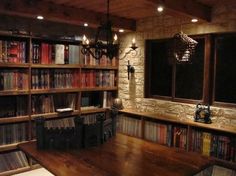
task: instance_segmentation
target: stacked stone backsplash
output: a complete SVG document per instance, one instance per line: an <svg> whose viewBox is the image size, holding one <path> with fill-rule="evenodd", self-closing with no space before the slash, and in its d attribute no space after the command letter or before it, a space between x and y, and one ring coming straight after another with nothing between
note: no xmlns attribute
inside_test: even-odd
<svg viewBox="0 0 236 176"><path fill-rule="evenodd" d="M205 22L201 22L194 24L189 22L189 18L179 18L168 16L160 16L144 19L137 21L137 31L132 33L128 33L121 36L121 50L124 51L120 54L119 69L119 96L122 100L125 108L130 108L137 109L137 111L146 111L162 113L174 115L178 117L184 116L189 119L193 119L196 105L155 99L144 98L144 86L145 82L144 77L145 51L145 40L148 39L169 38L181 30L187 34L201 34L221 32L236 32L236 0L229 0L223 5L219 3L214 6L212 10L212 23ZM236 127L236 108L224 108L211 106L211 113L212 121L221 124L230 125ZM123 59L124 53L128 51L131 41L133 37L135 37L138 48L137 52L132 52ZM131 75L130 80L127 77L127 65L129 59L131 65L135 66L135 73Z"/></svg>

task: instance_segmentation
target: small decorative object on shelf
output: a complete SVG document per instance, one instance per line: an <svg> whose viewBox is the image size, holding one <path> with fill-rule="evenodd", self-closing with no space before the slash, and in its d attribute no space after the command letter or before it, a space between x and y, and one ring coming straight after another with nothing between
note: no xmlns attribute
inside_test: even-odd
<svg viewBox="0 0 236 176"><path fill-rule="evenodd" d="M122 103L122 99L118 98L115 98L113 101L112 109L120 110L124 108Z"/></svg>
<svg viewBox="0 0 236 176"><path fill-rule="evenodd" d="M194 121L199 122L206 123L210 124L208 123L212 123L212 122L210 118L210 106L208 105L206 105L198 103L196 106L195 116L194 117Z"/></svg>
<svg viewBox="0 0 236 176"><path fill-rule="evenodd" d="M71 108L60 108L56 109L56 112L60 113L67 112L72 112L74 110Z"/></svg>

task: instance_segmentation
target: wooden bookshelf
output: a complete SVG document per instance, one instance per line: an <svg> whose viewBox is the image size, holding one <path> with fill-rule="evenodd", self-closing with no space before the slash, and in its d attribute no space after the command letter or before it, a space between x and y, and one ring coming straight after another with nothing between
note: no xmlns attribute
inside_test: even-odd
<svg viewBox="0 0 236 176"><path fill-rule="evenodd" d="M170 147L179 148L177 149L181 150L183 149L175 146L173 146L174 140L174 136L175 132L173 130L174 127L178 127L183 128L186 130L186 146L185 150L193 152L190 147L192 139L192 131L193 129L201 132L205 132L210 133L213 137L213 135L226 136L228 137L231 136L231 140L236 137L236 127L230 126L219 126L215 123L207 124L203 123L195 122L194 121L189 119L181 120L174 114L164 114L149 112L141 112L135 109L124 109L119 111L120 114L124 114L126 118L127 117L133 119L133 118L138 119L139 119L141 126L141 136L135 135L137 132L135 131L137 127L133 127L132 129L129 129L128 132L133 130L135 132L130 132L131 136L135 136L147 140L149 140L145 138L145 133L148 133L145 129L145 124L149 123L147 122L151 122L154 124L161 124L170 125L172 126L171 137L165 136L172 139L169 139L172 141L170 145L164 144ZM210 157L209 155L209 157L214 159L218 165L232 169L236 169L236 161L232 161L226 160L212 156ZM130 127L131 126L135 126L135 124L131 125L129 120L128 122ZM153 131L150 131L150 135L153 135ZM229 157L231 157L236 156L236 152L234 155ZM203 140L202 136L200 139ZM128 130L120 129L126 131ZM202 142L201 145L203 145L203 141ZM200 150L204 150L203 148Z"/></svg>
<svg viewBox="0 0 236 176"><path fill-rule="evenodd" d="M225 125L219 126L215 123L208 124L196 122L193 121L195 120L184 119L186 120L181 120L175 115L164 114L148 112L138 112L138 110L130 109L123 109L125 110L120 110L121 113L123 113L140 116L145 119L146 118L154 119L164 121L173 123L182 124L187 126L196 127L212 130L236 134L236 127L228 126Z"/></svg>
<svg viewBox="0 0 236 176"><path fill-rule="evenodd" d="M81 110L82 98L81 100L82 94L89 92L97 92L102 95L103 91L107 91L116 97L118 89L117 83L118 69L118 62L116 66L110 64L100 65L94 59L92 64L89 58L88 61L80 55L82 52L74 53L70 53L67 49L70 47L78 47L76 51L80 51L80 41L50 38L44 38L32 36L3 34L4 35L0 35L0 40L6 43L10 43L8 47L13 47L12 50L3 50L3 52L16 52L24 55L17 54L14 59L9 53L0 58L0 74L2 81L0 87L0 95L0 101L8 101L12 103L11 101L15 101L11 108L15 110L9 110L7 106L2 108L2 111L0 119L0 125L2 125L4 130L6 126L16 124L24 124L27 138L28 140L32 140L33 130L34 119L42 116L48 120L55 119L59 119L81 115L101 113L105 113L106 108L98 108L86 110ZM106 75L113 74L114 80L106 80L105 82L116 86L104 86L102 75L100 79L98 87L82 87L82 82L81 75L84 70L90 70L95 73L95 71ZM52 50L44 50L43 47L44 44L50 47L56 47L56 45L64 45L65 49L64 52L68 52L64 54L64 64L56 64L56 51ZM19 72L23 73L24 78L24 82L22 82L20 77L19 80L22 85L28 87L23 90L17 89L7 88L5 87L15 86L17 82L7 82L5 77L9 76L10 78L19 79L14 74ZM0 145L0 152L8 153L9 152L17 149L15 142L14 144L4 145ZM33 168L30 163L30 167L0 173L0 175L9 175L28 170ZM73 111L61 113L55 112L57 108L68 108L71 104ZM50 97L48 101L53 104L50 110L46 110L42 105L48 97ZM99 107L103 107L103 96L93 97L93 94L90 99L94 98L99 99ZM14 48L13 44L11 45L11 40L23 47L17 47L17 51L12 51ZM17 130L9 136L16 136ZM21 116L10 115L12 114L26 114ZM58 81L56 86L55 86L53 81ZM61 87L62 88L49 88L47 87ZM65 83L62 81L67 81L68 79L72 79ZM21 102L25 103L23 108ZM104 79L109 79L110 75L107 77ZM37 88L45 88L47 89L35 89ZM39 110L32 110L38 108L39 106ZM52 112L50 113L41 113L43 112ZM4 84L12 84L10 86ZM69 96L73 96L72 100ZM54 85L51 86L51 81ZM63 88L64 87L71 87L69 88ZM88 75L86 75L87 80ZM8 140L4 138L3 140Z"/></svg>

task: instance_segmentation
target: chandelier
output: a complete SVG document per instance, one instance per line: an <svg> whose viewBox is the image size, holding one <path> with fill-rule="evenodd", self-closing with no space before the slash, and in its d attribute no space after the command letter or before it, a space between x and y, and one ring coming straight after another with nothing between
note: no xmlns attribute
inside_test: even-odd
<svg viewBox="0 0 236 176"><path fill-rule="evenodd" d="M109 58L112 59L116 56L117 56L119 48L118 39L117 35L116 34L114 35L112 31L112 24L109 18L109 0L107 0L107 8L106 21L105 23L100 25L97 29L97 32L94 41L89 41L85 35L83 37L82 43L82 47L81 51L83 55L90 55L94 58L98 60L104 56L104 55ZM105 41L100 39L102 35L103 39L105 36Z"/></svg>

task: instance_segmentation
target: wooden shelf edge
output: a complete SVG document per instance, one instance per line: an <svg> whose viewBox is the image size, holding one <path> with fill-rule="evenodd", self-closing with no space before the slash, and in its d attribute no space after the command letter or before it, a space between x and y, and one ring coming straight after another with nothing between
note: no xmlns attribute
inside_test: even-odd
<svg viewBox="0 0 236 176"><path fill-rule="evenodd" d="M32 170L41 168L43 167L39 164L34 164L30 166Z"/></svg>
<svg viewBox="0 0 236 176"><path fill-rule="evenodd" d="M31 90L31 94L43 94L58 93L68 93L72 92L71 93L75 92L79 92L81 90L78 88L61 88L59 89L39 89L35 90L33 89Z"/></svg>
<svg viewBox="0 0 236 176"><path fill-rule="evenodd" d="M0 62L0 67L2 68L3 66L3 68L5 67L10 68L8 67L19 68L29 68L30 64L28 63L8 63Z"/></svg>
<svg viewBox="0 0 236 176"><path fill-rule="evenodd" d="M0 145L0 152L9 151L14 150L18 148L17 146L20 144L28 142L29 141L24 141L15 143L12 144Z"/></svg>
<svg viewBox="0 0 236 176"><path fill-rule="evenodd" d="M4 118L0 118L0 124L9 123L22 122L29 121L29 116L19 116L17 117L12 117Z"/></svg>
<svg viewBox="0 0 236 176"><path fill-rule="evenodd" d="M78 115L80 114L79 110L75 110L71 112L59 113L55 112L51 113L41 114L35 114L31 116L31 120L33 120L38 117L42 117L42 116L47 119L51 119L56 118L65 117L69 116Z"/></svg>
<svg viewBox="0 0 236 176"><path fill-rule="evenodd" d="M162 114L149 112L139 112L138 110L130 109L122 109L124 110L119 110L120 113L125 113L127 114L141 116L147 118L159 120L169 122L186 125L187 126L195 127L199 128L203 128L207 129L212 130L223 132L231 133L232 134L236 134L236 127L231 127L223 126L219 127L215 124L214 123L208 124L196 122L189 120L180 120L176 117L173 115Z"/></svg>
<svg viewBox="0 0 236 176"><path fill-rule="evenodd" d="M82 92L97 91L113 91L118 90L118 87L90 87L92 88L88 87L82 87L81 90Z"/></svg>
<svg viewBox="0 0 236 176"><path fill-rule="evenodd" d="M32 64L31 67L34 68L73 68L78 69L82 66L79 64Z"/></svg>
<svg viewBox="0 0 236 176"><path fill-rule="evenodd" d="M0 92L0 96L17 95L25 95L29 94L29 90L1 90Z"/></svg>
<svg viewBox="0 0 236 176"><path fill-rule="evenodd" d="M32 170L29 165L28 167L27 165L27 167L20 168L13 170L5 171L1 173L0 172L0 176L7 176L20 173Z"/></svg>
<svg viewBox="0 0 236 176"><path fill-rule="evenodd" d="M104 112L109 108L93 108L95 109L81 110L81 115L89 114L94 113Z"/></svg>
<svg viewBox="0 0 236 176"><path fill-rule="evenodd" d="M84 69L98 69L113 70L118 70L118 66L116 66L106 65L108 66L104 65L105 66L97 65L81 65L81 68Z"/></svg>

